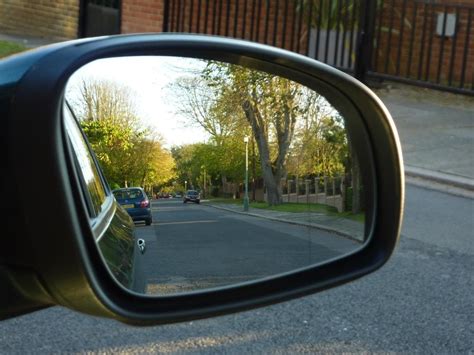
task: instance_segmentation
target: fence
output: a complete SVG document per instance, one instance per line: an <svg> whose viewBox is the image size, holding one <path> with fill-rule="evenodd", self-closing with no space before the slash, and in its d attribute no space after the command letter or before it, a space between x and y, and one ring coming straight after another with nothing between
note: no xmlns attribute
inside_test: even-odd
<svg viewBox="0 0 474 355"><path fill-rule="evenodd" d="M182 32L212 34L249 40L284 48L319 60L350 73L361 79L366 77L395 80L423 86L474 95L474 7L469 5L451 5L448 0L435 2L426 0L264 0L166 0L163 31L168 32Z"/></svg>
<svg viewBox="0 0 474 355"><path fill-rule="evenodd" d="M322 204L334 207L340 212L350 210L350 201L347 201L350 186L346 186L347 179L341 176L335 177L296 178L290 179L282 179L281 183L282 199L282 203ZM233 182L227 182L222 186L215 190L215 197L219 196L229 198L241 198L244 193L244 185ZM252 201L267 201L263 179L255 180L255 186L249 184L249 196Z"/></svg>
<svg viewBox="0 0 474 355"><path fill-rule="evenodd" d="M396 1L382 0L379 8L375 36L375 44L371 72L373 76L412 83L435 88L450 88L456 91L474 94L474 26L473 21L474 7L444 3L435 3L431 1L416 1L410 0Z"/></svg>
<svg viewBox="0 0 474 355"><path fill-rule="evenodd" d="M281 180L282 193L282 202L310 204L315 203L322 204L334 207L340 212L347 210L346 198L347 196L347 190L344 184L345 180L344 177L318 177L314 178L300 178L285 180Z"/></svg>

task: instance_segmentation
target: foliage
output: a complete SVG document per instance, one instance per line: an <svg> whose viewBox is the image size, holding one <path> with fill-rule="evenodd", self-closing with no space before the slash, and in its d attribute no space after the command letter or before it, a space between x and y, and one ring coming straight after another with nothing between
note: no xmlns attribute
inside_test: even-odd
<svg viewBox="0 0 474 355"><path fill-rule="evenodd" d="M153 134L150 129L142 128L134 107L133 96L129 89L110 81L82 81L79 98L71 98L73 108L78 116L82 127L100 163L106 177L111 186L137 186L148 187L165 184L174 178L174 161L170 153L163 148L159 137Z"/></svg>
<svg viewBox="0 0 474 355"><path fill-rule="evenodd" d="M217 106L216 111L225 113L232 112L235 117L245 117L245 121L240 119L242 130L250 131L258 148L260 165L267 190L267 195L272 204L278 204L281 200L280 180L286 175L285 164L288 151L293 136L296 118L299 113L299 107L296 103L300 94L298 85L286 79L263 72L248 69L240 66L214 62L210 62L204 71L202 77L211 88L216 88L219 96L216 100Z"/></svg>
<svg viewBox="0 0 474 355"><path fill-rule="evenodd" d="M218 184L220 179L223 187L227 181L243 182L245 168L244 163L245 151L244 136L250 137L250 146L258 149L250 149L251 177L264 179L268 202L273 206L281 203L281 180L286 178L288 174L302 176L333 176L345 174L349 158L348 140L343 119L324 97L307 87L282 77L263 72L220 62L210 61L198 76L181 78L175 84L173 88L176 98L181 104L178 113L192 124L196 124L204 129L210 136L209 142L176 148L173 152L180 181L186 180L193 185L199 185L204 167L214 183Z"/></svg>
<svg viewBox="0 0 474 355"><path fill-rule="evenodd" d="M348 157L348 143L343 118L332 106L327 103L326 99L313 91L307 90L307 94L303 96L306 102L301 104L306 108L305 113L300 121L296 131L294 142L288 160L288 170L290 174L297 176L327 176L332 177L345 174L345 167Z"/></svg>
<svg viewBox="0 0 474 355"><path fill-rule="evenodd" d="M172 154L176 164L176 173L178 181L182 184L187 181L188 187L201 188L204 183L204 173L208 183L219 184L222 180L223 175L227 179L234 181L242 181L244 172L244 162L241 157L245 154L241 143L231 139L224 141L220 147L212 142L191 144L172 148ZM227 153L232 152L232 154Z"/></svg>
<svg viewBox="0 0 474 355"><path fill-rule="evenodd" d="M216 182L220 181L224 184L228 181L242 181L244 177L244 166L245 148L244 137L250 135L250 129L240 106L234 101L229 101L222 93L222 88L209 78L209 72L207 70L192 77L183 77L178 79L171 88L177 104L177 114L186 119L188 124L193 124L200 127L209 134L209 141L205 144L189 146L174 150L174 157L178 161L179 181L191 181L193 185L199 185L198 180L204 170L211 179Z"/></svg>
<svg viewBox="0 0 474 355"><path fill-rule="evenodd" d="M355 14L355 24L357 25L359 21L357 14L359 15L360 1L352 0L340 0L336 1L330 0L304 0L297 3L297 12L302 12L303 16L308 17L311 13L311 24L313 27L317 27L328 30L337 29L338 23L341 29L347 24L348 19L352 19L353 14Z"/></svg>

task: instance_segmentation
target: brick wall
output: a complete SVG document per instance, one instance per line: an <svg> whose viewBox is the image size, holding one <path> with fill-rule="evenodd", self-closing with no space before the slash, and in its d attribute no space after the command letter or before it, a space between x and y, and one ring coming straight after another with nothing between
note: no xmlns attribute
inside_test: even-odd
<svg viewBox="0 0 474 355"><path fill-rule="evenodd" d="M161 32L163 28L164 4L165 0L122 0L122 14L121 33L160 32Z"/></svg>
<svg viewBox="0 0 474 355"><path fill-rule="evenodd" d="M56 39L68 39L77 38L79 15L79 0L60 0L56 1L46 0L0 0L0 31L10 34L46 37Z"/></svg>

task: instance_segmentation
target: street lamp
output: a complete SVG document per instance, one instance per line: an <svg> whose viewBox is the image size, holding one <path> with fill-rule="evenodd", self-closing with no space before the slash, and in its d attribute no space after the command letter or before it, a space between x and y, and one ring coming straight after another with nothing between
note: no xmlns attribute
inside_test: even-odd
<svg viewBox="0 0 474 355"><path fill-rule="evenodd" d="M183 187L185 187L184 191L185 189L184 193L186 193L187 189L187 181L185 180L184 184L185 182L185 186Z"/></svg>
<svg viewBox="0 0 474 355"><path fill-rule="evenodd" d="M245 165L245 185L244 204L244 210L246 213L249 209L249 205L248 188L248 146L249 138L250 137L246 136L244 137L244 141L246 145Z"/></svg>

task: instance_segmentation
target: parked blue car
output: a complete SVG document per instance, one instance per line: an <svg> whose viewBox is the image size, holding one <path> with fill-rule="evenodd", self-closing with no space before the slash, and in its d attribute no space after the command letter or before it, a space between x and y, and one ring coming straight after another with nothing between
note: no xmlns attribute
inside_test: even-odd
<svg viewBox="0 0 474 355"><path fill-rule="evenodd" d="M152 221L151 203L146 194L144 190L140 187L131 187L129 188L124 188L113 190L113 193L117 201L129 214L134 221L145 221L146 225L151 225Z"/></svg>

